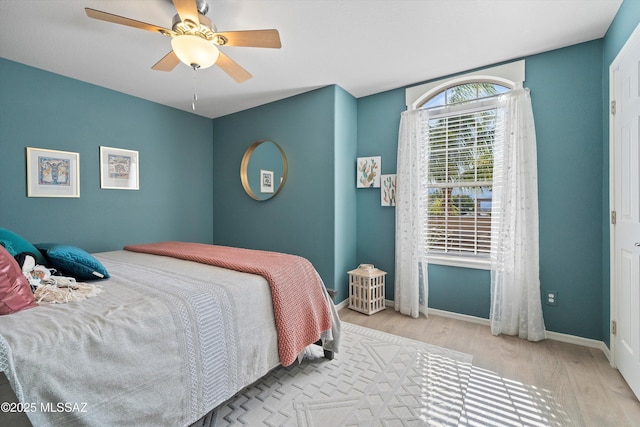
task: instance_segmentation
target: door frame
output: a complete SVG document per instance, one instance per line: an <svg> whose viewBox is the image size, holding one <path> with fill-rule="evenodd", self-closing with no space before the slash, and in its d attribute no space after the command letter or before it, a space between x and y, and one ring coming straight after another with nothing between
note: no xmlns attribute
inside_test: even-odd
<svg viewBox="0 0 640 427"><path fill-rule="evenodd" d="M612 106L616 99L616 93L615 80L616 72L622 57L631 47L636 41L640 42L640 24L638 24L634 30L609 66L609 102L607 106L609 113L609 213L609 237L610 242L609 253L610 287L610 306L609 337L610 349L608 354L610 365L616 369L616 339L612 332L613 322L617 320L617 308L616 301L617 293L616 273L615 268L616 264L615 251L615 229L611 218L611 214L615 208L615 114L612 113Z"/></svg>

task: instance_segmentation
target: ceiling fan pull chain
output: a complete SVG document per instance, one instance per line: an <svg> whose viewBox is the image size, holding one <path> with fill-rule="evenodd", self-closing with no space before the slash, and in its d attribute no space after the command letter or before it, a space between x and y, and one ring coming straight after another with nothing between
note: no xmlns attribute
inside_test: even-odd
<svg viewBox="0 0 640 427"><path fill-rule="evenodd" d="M194 112L196 108L195 106L197 99L197 81L196 77L197 73L197 68L193 66L193 72L194 70L193 77L193 96L192 105L192 109Z"/></svg>

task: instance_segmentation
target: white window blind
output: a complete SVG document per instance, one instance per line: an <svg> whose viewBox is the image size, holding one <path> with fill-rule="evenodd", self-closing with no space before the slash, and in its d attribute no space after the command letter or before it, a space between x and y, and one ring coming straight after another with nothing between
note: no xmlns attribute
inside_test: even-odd
<svg viewBox="0 0 640 427"><path fill-rule="evenodd" d="M501 154L493 152L493 142L496 136L497 96L521 86L525 76L525 61L517 61L460 75L454 77L430 82L409 88L405 92L407 109L429 109L429 137L424 140L430 142L427 151L430 172L424 195L428 199L425 231L427 252L429 263L445 265L487 269L490 265L492 186L494 161L499 163Z"/></svg>
<svg viewBox="0 0 640 427"><path fill-rule="evenodd" d="M484 109L469 110L458 113L449 112L439 116L432 116L429 121L429 149L428 164L429 170L427 194L428 200L428 212L426 224L427 250L431 255L445 254L478 257L489 257L491 242L491 195L493 167L493 142L495 137L496 109L483 106Z"/></svg>

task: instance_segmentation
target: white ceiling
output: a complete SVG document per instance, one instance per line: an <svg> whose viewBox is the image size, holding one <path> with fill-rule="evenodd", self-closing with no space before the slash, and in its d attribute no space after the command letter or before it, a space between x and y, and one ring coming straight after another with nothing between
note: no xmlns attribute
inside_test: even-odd
<svg viewBox="0 0 640 427"><path fill-rule="evenodd" d="M170 51L170 40L159 34L87 18L83 7L89 7L171 29L175 9L169 0L0 0L0 56L8 59L190 112L195 72L198 97L195 114L215 118L330 84L337 84L357 98L450 74L600 38L604 36L623 0L209 0L209 16L220 31L275 28L280 31L282 49L232 47L221 49L254 76L243 84L236 83L216 66L196 72L181 63L170 73L154 71L149 68Z"/></svg>

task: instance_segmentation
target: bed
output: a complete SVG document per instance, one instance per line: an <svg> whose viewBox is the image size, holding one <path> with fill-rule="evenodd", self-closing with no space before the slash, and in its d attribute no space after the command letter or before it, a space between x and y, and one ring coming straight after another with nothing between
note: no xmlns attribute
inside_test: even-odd
<svg viewBox="0 0 640 427"><path fill-rule="evenodd" d="M104 292L79 302L63 304L45 304L0 317L0 365L33 425L80 426L149 425L188 426L280 364L298 363L291 360L291 350L282 351L282 326L278 317L281 307L274 310L273 289L270 277L185 259L129 249L92 254L109 272L110 278L98 282ZM334 350L339 336L339 319L320 279L302 292L312 294L320 290L326 305L321 308L317 300L301 301L297 295L295 303L305 310L331 316L330 327L321 332L327 350ZM308 328L308 321L298 324L290 319L288 327L297 330ZM313 343L320 337L307 334L305 346ZM292 302L280 301L289 307Z"/></svg>

